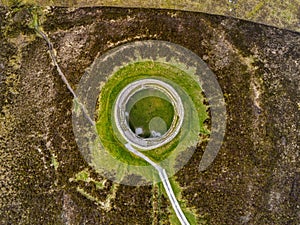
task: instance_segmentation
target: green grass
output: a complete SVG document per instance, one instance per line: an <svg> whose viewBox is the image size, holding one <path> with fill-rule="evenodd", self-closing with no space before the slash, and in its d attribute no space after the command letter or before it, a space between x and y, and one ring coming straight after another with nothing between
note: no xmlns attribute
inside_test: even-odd
<svg viewBox="0 0 300 225"><path fill-rule="evenodd" d="M99 101L97 126L97 130L103 146L114 158L131 165L139 165L143 166L148 164L125 149L124 145L125 141L117 131L116 133L115 122L113 116L113 108L117 97L121 90L130 83L140 79L151 78L159 79L168 83L173 82L172 85L182 98L184 104L185 112L184 125L182 130L178 136L172 141L166 145L156 149L145 152L144 153L154 161L159 162L165 159L181 144L183 148L179 151L183 151L188 147L195 143L195 138L198 142L198 133L208 133L208 131L203 125L204 120L207 118L206 107L203 103L203 97L201 94L201 89L197 82L189 75L183 71L175 67L168 64L153 62L148 62L140 62L128 65L120 69L110 77L102 89L98 101ZM165 104L159 103L165 109ZM195 110L190 106L194 104L195 106ZM158 112L161 118L162 112ZM150 117L154 115L153 114L148 116ZM168 120L166 117L164 121Z"/></svg>
<svg viewBox="0 0 300 225"><path fill-rule="evenodd" d="M112 124L114 122L111 113L115 100L120 91L128 84L136 80L150 77L153 78L155 77L160 79L164 78L177 83L180 81L181 87L185 88L185 91L192 92L190 95L197 106L200 124L199 132L204 131L202 124L207 115L205 106L202 104L203 98L199 93L201 93L201 89L192 79L192 78L183 72L175 68L170 69L170 65L164 65L160 63L146 62L141 63L137 63L129 65L119 71L110 78L102 90L99 99L99 118L97 122L97 126L100 137L105 148L109 150L115 158L116 158L131 164L145 165L144 161L139 159L126 150L123 145L114 132ZM175 140L173 144L170 144L163 148L156 149L152 155L148 150L148 156L152 157L152 159L157 160L165 158L170 151L165 151L174 146Z"/></svg>
<svg viewBox="0 0 300 225"><path fill-rule="evenodd" d="M79 180L83 181L88 182L90 174L89 173L87 170L84 170L76 174L75 179L75 181L81 181Z"/></svg>
<svg viewBox="0 0 300 225"><path fill-rule="evenodd" d="M90 182L95 184L96 188L96 189L100 190L104 188L105 186L105 184L106 180L98 181L92 178L91 177L90 172L86 169L83 170L79 172L75 175L75 178L70 178L69 180L70 182L74 181L77 182L82 181L87 183L91 183Z"/></svg>
<svg viewBox="0 0 300 225"><path fill-rule="evenodd" d="M174 192L176 198L180 205L180 206L184 213L187 219L191 225L196 225L200 223L200 221L196 214L196 212L194 212L194 210L188 208L184 199L182 199L182 195L181 194L182 190L178 182L172 178L169 178L170 183ZM170 212L169 219L169 220L172 225L181 225L181 224L176 215L176 214L171 205L168 206ZM158 186L158 191L162 194L167 198L168 198L162 183L159 183Z"/></svg>
<svg viewBox="0 0 300 225"><path fill-rule="evenodd" d="M151 136L150 124L153 124L152 127L156 127L156 132L161 132L165 133L171 125L172 121L173 121L174 111L173 105L168 101L162 98L154 96L150 96L141 99L134 104L131 109L129 113L129 125L134 133L136 128L142 128L143 132L140 136L144 138L147 138ZM148 94L151 95L151 93Z"/></svg>

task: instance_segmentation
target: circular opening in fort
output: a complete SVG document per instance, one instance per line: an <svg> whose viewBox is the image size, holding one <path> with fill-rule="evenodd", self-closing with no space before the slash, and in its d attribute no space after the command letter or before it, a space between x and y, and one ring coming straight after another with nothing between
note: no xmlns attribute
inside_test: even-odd
<svg viewBox="0 0 300 225"><path fill-rule="evenodd" d="M127 124L135 135L140 138L157 138L163 136L169 129L173 120L174 114L174 109L172 103L167 99L156 95L161 93L156 90L150 88L148 89L139 91L132 96L129 100L126 105L126 110L125 115Z"/></svg>
<svg viewBox="0 0 300 225"><path fill-rule="evenodd" d="M86 161L99 172L112 181L130 185L146 185L161 181L151 163L145 158L139 157L139 152L153 162L164 168L169 176L173 175L188 162L197 146L209 135L219 138L214 132L210 135L210 129L206 121L211 121L211 125L216 131L220 130L216 123L222 121L223 115L215 111L220 108L224 112L223 104L222 95L214 76L205 63L189 50L172 43L161 41L138 41L116 47L95 60L86 74L82 78L76 92L79 100L86 108L86 113L91 117L96 117L95 127L86 121L86 115L80 108L80 104L75 100L73 115L73 128L76 140ZM211 116L219 118L213 120L209 117L204 92L209 100ZM204 153L212 151L215 146L210 140ZM205 158L211 157L209 152Z"/></svg>
<svg viewBox="0 0 300 225"><path fill-rule="evenodd" d="M164 145L174 139L180 130L184 116L184 108L180 96L172 86L158 79L141 79L127 85L120 93L117 98L114 108L114 118L115 124L122 136L130 143L142 150L150 150Z"/></svg>
<svg viewBox="0 0 300 225"><path fill-rule="evenodd" d="M204 122L207 118L206 106L203 103L203 96L201 92L201 88L194 78L184 71L170 64L158 62L154 62L148 61L131 63L123 65L114 71L104 82L100 84L100 93L98 97L96 126L99 139L104 150L99 156L93 156L93 163L100 164L105 162L105 164L114 165L113 158L127 165L138 166L147 166L147 162L133 155L125 146L128 143L144 154L152 160L159 163L167 168L169 173L174 173L177 156L185 163L199 141L199 133L207 134L209 130L204 126ZM151 172L144 170L138 170L144 175L152 178ZM96 149L91 154L98 154L98 150ZM104 154L109 153L104 161ZM188 150L192 151L185 154Z"/></svg>

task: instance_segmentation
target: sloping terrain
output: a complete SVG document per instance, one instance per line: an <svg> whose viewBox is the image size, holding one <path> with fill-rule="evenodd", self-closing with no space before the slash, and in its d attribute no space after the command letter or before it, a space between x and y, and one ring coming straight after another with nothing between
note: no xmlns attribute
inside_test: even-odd
<svg viewBox="0 0 300 225"><path fill-rule="evenodd" d="M299 224L300 190L299 145L300 85L300 37L298 33L226 17L200 13L169 10L113 8L99 7L74 9L53 7L40 12L41 25L53 44L56 51L58 62L74 90L82 76L97 56L116 46L136 40L165 40L184 46L199 55L216 75L225 97L227 110L227 129L223 145L215 161L206 172L199 173L198 167L206 143L199 146L189 163L173 178L180 184L184 203L196 212L203 224ZM0 224L152 224L169 224L169 201L157 193L156 187L134 187L114 184L95 172L84 160L79 151L74 138L71 119L72 97L64 85L50 59L47 44L30 26L31 18L30 8L26 6L15 10L0 8L0 114Z"/></svg>

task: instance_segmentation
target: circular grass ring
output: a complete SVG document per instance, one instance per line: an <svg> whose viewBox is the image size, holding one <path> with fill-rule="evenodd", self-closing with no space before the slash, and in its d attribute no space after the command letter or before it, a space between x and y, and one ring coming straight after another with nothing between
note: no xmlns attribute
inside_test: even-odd
<svg viewBox="0 0 300 225"><path fill-rule="evenodd" d="M114 106L118 95L126 86L138 80L149 78L160 80L172 86L179 95L182 100L184 109L184 120L179 135L169 143L163 146L143 153L154 161L163 165L169 173L174 173L174 167L176 163L176 158L189 147L188 151L181 160L184 164L191 156L195 147L199 140L199 133L208 132L203 125L204 120L207 118L206 107L203 103L203 98L200 86L189 75L173 66L157 62L146 61L130 64L119 69L114 75L110 77L105 85L101 88L101 92L98 101L98 110L99 114L97 122L97 128L101 142L106 150L110 152L114 157L129 165L149 165L143 160L136 157L123 146L128 142L116 131L118 130L113 112ZM111 126L102 126L102 124L109 124L110 122ZM186 94L192 90L194 93ZM172 158L168 158L172 152Z"/></svg>
<svg viewBox="0 0 300 225"><path fill-rule="evenodd" d="M210 105L212 118L212 131L218 130L217 135L211 132L211 137L216 136L213 145L209 143L207 148L211 148L208 156L216 156L214 148L218 147L223 138L222 133L225 125L220 124L216 130L215 117L217 121L224 120L224 103L222 93L215 78L204 62L197 56L185 48L168 42L158 41L143 41L126 44L118 47L97 58L89 70L82 78L76 92L79 101L85 105L88 113L92 118L97 117L97 129L91 127L82 114L80 109L74 103L73 120L73 128L77 143L86 161L100 173L113 181L129 185L145 185L160 181L156 171L147 163L126 150L124 146L125 140L117 134L113 113L114 104L118 95L125 86L139 79L158 79L171 85L181 97L185 113L183 123L179 133L171 142L161 147L143 153L165 168L169 176L173 175L188 162L200 140L199 133L209 133L203 122L208 118L207 109L203 102L202 90L204 92ZM207 157L206 165L214 159Z"/></svg>

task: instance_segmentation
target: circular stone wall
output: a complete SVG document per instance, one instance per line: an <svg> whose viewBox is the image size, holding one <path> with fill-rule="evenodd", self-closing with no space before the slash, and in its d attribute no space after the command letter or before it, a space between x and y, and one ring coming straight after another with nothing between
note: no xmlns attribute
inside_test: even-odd
<svg viewBox="0 0 300 225"><path fill-rule="evenodd" d="M149 150L157 148L162 146L168 143L174 139L180 131L182 124L184 116L184 108L181 99L179 95L173 87L168 84L157 79L142 79L129 84L121 91L116 101L114 108L114 119L116 123L118 130L114 132L120 132L123 137L131 144L136 147L142 150ZM130 127L129 120L130 111L126 111L132 107L128 107L128 102L131 100L130 104L133 104L137 101L147 97L153 96L153 94L159 95L161 92L161 96L165 95L165 98L172 104L174 111L173 119L171 124L166 133L162 134L157 130L150 130L150 137L144 138L138 136L143 133L143 129L139 127L135 129L135 134ZM133 100L131 99L138 93L150 89L158 91L156 92L144 92L144 94ZM163 120L158 120L162 117L157 117L157 119L153 118L152 123L152 127L155 126L155 120L157 123L166 122ZM148 112L142 110L146 108L144 107L140 110L139 114L144 114ZM152 106L153 109L156 106Z"/></svg>
<svg viewBox="0 0 300 225"><path fill-rule="evenodd" d="M76 92L78 99L86 108L88 115L92 118L96 118L96 129L88 123L77 104L74 104L73 117L73 127L78 145L87 162L99 172L113 181L129 185L146 185L161 181L154 168L142 159L129 152L125 146L130 140L122 131L120 123L126 122L126 104L118 99L127 86L141 80L150 79L155 81L154 83L165 83L168 88L162 91L166 99L173 104L174 112L179 118L173 119L170 127L162 137L168 137L168 131L171 136L167 141L153 144L140 145L131 140L139 150L147 150L142 153L164 168L169 176L173 175L188 162L196 147L201 141L201 134L210 134L210 139L203 157L204 167L207 167L214 158L222 141L225 128L225 109L223 95L213 74L202 60L192 52L182 47L172 43L161 41L138 41L117 47L96 59L91 67L81 80ZM204 103L203 91L210 105L211 123L211 134L204 122L208 119L207 107ZM149 123L149 127L157 127L162 118L158 117ZM115 106L123 106L122 111L115 110ZM136 102L127 105L130 109ZM165 129L166 125L162 123L161 129ZM127 130L133 133L131 129Z"/></svg>

